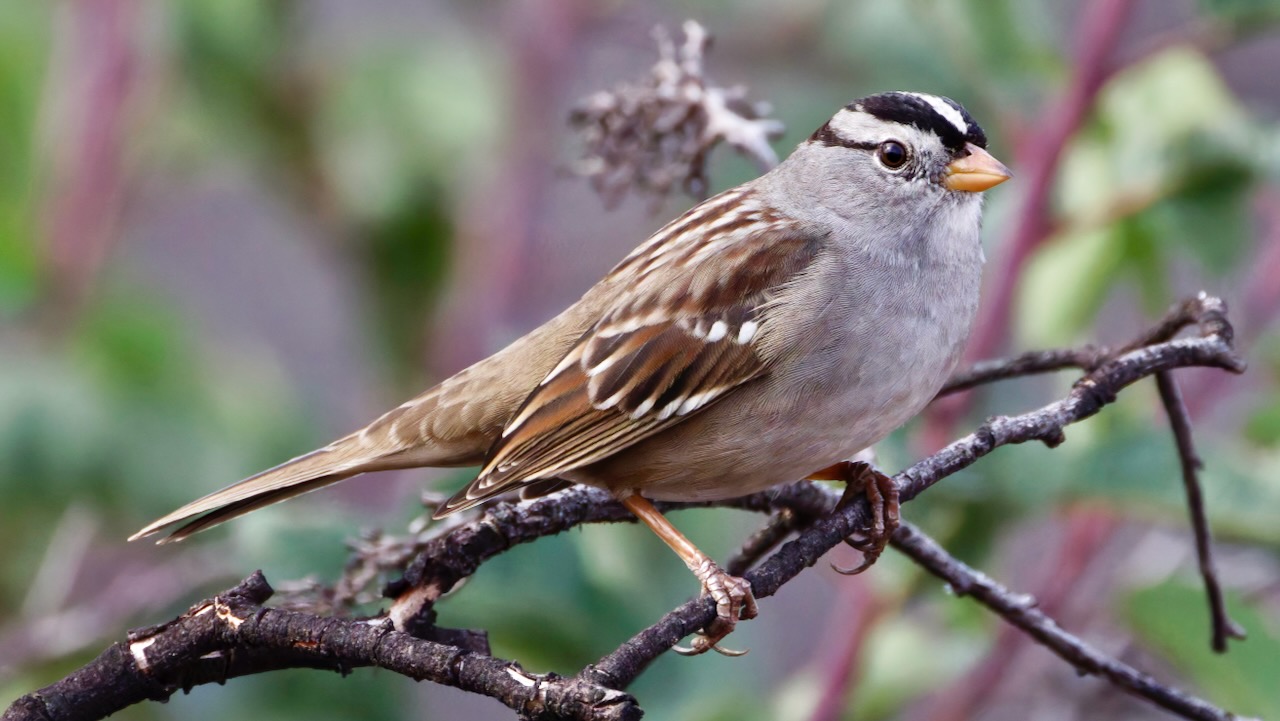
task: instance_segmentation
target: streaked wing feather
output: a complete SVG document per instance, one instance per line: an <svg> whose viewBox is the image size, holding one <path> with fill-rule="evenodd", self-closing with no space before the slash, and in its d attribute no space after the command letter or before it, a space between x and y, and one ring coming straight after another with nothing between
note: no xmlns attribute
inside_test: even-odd
<svg viewBox="0 0 1280 721"><path fill-rule="evenodd" d="M734 199L750 222L725 222L719 231L706 233L707 224L680 217L661 232L669 235L663 243L648 242L621 263L606 280L618 289L614 305L585 333L509 421L480 475L438 511L437 517L467 508L520 486L543 482L607 457L701 411L735 389L768 372L770 364L758 352L763 320L758 316L776 291L808 266L817 254L823 238L807 233L803 227L752 205L746 195ZM715 198L707 203L717 208L725 202Z"/></svg>

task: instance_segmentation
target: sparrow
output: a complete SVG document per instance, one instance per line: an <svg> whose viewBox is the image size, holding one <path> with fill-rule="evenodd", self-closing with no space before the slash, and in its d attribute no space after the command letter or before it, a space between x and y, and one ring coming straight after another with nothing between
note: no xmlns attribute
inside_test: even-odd
<svg viewBox="0 0 1280 721"><path fill-rule="evenodd" d="M478 476L435 511L436 518L462 511L515 491L532 498L575 483L606 489L678 553L717 605L717 618L696 638L690 654L715 649L740 619L757 615L749 582L725 572L656 510L651 501L710 501L745 495L802 478L845 480L871 500L876 520L866 550L873 561L897 522L897 496L891 480L846 461L912 418L934 397L961 357L977 307L984 255L979 241L983 192L1012 176L986 149L987 137L969 113L952 99L917 92L887 92L864 97L842 108L770 172L700 203L650 236L565 311L497 353L467 368L343 438L192 502L138 530L130 541L177 526L163 542L180 540L242 514L367 472L402 468L481 466Z"/></svg>

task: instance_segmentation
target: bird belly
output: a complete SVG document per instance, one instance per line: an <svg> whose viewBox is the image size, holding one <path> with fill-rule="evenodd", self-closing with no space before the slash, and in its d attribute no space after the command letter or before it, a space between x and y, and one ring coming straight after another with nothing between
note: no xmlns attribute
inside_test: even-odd
<svg viewBox="0 0 1280 721"><path fill-rule="evenodd" d="M825 311L808 320L807 350L779 363L768 375L738 389L703 412L596 463L565 475L572 480L619 492L637 492L654 500L703 501L740 496L799 479L850 457L877 442L918 413L931 400L953 370L962 353L977 303L980 258L958 268L948 263L913 274L900 283L879 287L861 284L824 305Z"/></svg>

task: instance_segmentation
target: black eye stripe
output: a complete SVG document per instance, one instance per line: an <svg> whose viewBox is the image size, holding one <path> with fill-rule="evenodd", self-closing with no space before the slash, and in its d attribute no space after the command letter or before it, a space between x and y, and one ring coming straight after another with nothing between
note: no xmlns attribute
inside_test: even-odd
<svg viewBox="0 0 1280 721"><path fill-rule="evenodd" d="M879 143L857 142L851 141L839 135L831 126L828 121L810 136L809 141L819 143L826 146L835 146L861 150L871 150L878 147Z"/></svg>
<svg viewBox="0 0 1280 721"><path fill-rule="evenodd" d="M907 160L910 160L911 152L906 145L896 141L887 141L879 143L869 142L859 142L849 141L843 138L831 128L829 122L820 128L811 136L809 140L827 146L842 147L851 149L878 153L886 142L892 142L902 146L907 154ZM906 162L898 166L892 166L885 164L890 170L896 171L906 166Z"/></svg>

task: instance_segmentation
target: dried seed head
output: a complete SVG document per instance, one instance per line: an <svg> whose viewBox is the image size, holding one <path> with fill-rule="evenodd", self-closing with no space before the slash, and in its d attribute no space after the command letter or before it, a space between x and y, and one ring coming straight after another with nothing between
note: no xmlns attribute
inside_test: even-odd
<svg viewBox="0 0 1280 721"><path fill-rule="evenodd" d="M748 101L746 87L721 88L709 83L703 73L703 59L712 39L695 21L684 22L685 41L678 48L663 27L653 30L660 57L645 78L592 94L581 100L570 116L570 123L582 133L585 153L572 169L587 178L609 207L615 206L629 190L653 196L658 203L677 185L696 198L707 195L706 157L722 140L754 160L763 172L777 163L777 157L769 143L783 133L782 123L765 117L770 111L768 104Z"/></svg>

